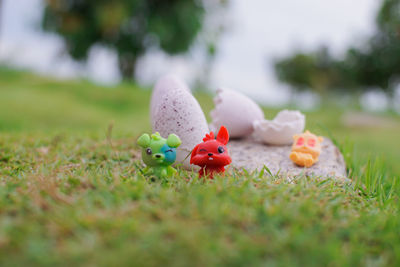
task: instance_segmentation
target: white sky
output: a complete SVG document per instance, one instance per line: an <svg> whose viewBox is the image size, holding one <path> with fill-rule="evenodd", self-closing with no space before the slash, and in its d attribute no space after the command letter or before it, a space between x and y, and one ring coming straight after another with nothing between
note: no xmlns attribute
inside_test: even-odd
<svg viewBox="0 0 400 267"><path fill-rule="evenodd" d="M288 89L276 81L273 71L272 60L280 56L286 55L294 50L311 50L322 44L328 45L338 56L350 45L358 45L374 31L374 17L380 1L372 0L337 0L333 1L311 0L232 0L227 12L228 30L220 41L219 50L211 77L213 90L222 85L239 90L264 102L272 104L283 103L287 98ZM84 67L71 61L63 52L62 43L58 37L40 32L40 20L42 9L42 0L4 0L4 4L0 32L0 60L5 61L17 66L32 69L40 73L64 78L79 76L88 77L100 83L112 84L118 81L119 77L116 67L117 62L114 54L97 46L92 52L89 63ZM140 63L140 81L149 84L164 73L173 71L189 82L192 80L198 68L199 60L193 55L172 58L159 52L155 52L145 57Z"/></svg>

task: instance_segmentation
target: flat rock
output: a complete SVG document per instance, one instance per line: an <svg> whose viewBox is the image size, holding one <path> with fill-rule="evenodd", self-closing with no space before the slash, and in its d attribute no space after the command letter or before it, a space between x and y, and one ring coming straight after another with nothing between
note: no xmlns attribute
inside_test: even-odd
<svg viewBox="0 0 400 267"><path fill-rule="evenodd" d="M232 167L235 169L245 169L250 172L255 171L261 171L265 165L270 170L273 175L284 176L291 178L309 176L318 177L322 179L333 178L342 181L348 180L346 177L346 166L342 155L336 146L332 142L329 138L325 138L321 145L322 149L318 162L311 167L310 168L300 167L296 165L288 158L291 151L291 146L271 146L260 143L252 139L238 140L231 140L228 144L228 149L232 159Z"/></svg>

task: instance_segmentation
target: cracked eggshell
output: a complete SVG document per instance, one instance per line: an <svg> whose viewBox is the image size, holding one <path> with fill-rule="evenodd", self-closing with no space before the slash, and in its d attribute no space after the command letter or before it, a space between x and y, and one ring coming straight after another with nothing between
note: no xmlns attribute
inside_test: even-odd
<svg viewBox="0 0 400 267"><path fill-rule="evenodd" d="M184 82L175 77L173 79L164 77L157 84L153 92L151 106L152 109L151 116L152 127L154 132L159 132L165 138L172 133L178 135L183 142L177 149L177 163L182 162L196 145L201 142L203 138L209 131L205 116L198 102L192 95ZM189 164L190 156L183 162L183 166L187 168L193 168L196 166Z"/></svg>
<svg viewBox="0 0 400 267"><path fill-rule="evenodd" d="M279 112L276 117L272 120L257 120L253 122L254 129L254 133L255 137L259 138L263 142L267 144L276 145L289 145L293 143L293 136L296 134L300 134L304 131L305 123L305 117L300 111L294 111L284 110Z"/></svg>
<svg viewBox="0 0 400 267"><path fill-rule="evenodd" d="M263 120L264 116L263 112L259 106L252 100L248 97L238 92L223 88L217 90L217 94L214 99L215 107L210 113L212 120L210 127L213 130L218 130L223 125L227 128L231 137L236 138L249 136L253 131L253 121L258 120Z"/></svg>

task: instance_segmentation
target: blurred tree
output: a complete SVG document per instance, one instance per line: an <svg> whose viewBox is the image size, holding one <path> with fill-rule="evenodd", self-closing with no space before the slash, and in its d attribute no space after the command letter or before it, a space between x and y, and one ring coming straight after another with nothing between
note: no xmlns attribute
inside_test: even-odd
<svg viewBox="0 0 400 267"><path fill-rule="evenodd" d="M379 87L391 94L400 80L400 0L384 0L376 18L377 30L375 34L362 46L349 48L343 60L333 59L329 54L328 50L324 48L310 54L302 53L296 54L284 59L278 60L275 64L275 68L278 78L282 81L290 84L299 90L310 89L320 92L328 90L365 90L371 87Z"/></svg>
<svg viewBox="0 0 400 267"><path fill-rule="evenodd" d="M321 47L318 51L309 54L299 53L289 58L276 62L275 69L279 80L289 83L299 90L301 91L308 90L311 88L322 94L329 88L335 87L340 85L339 78L340 78L339 69L332 67L338 63L335 63L326 47Z"/></svg>
<svg viewBox="0 0 400 267"><path fill-rule="evenodd" d="M115 49L118 55L120 71L124 79L132 79L135 74L135 68L138 58L146 52L150 47L157 47L170 54L182 53L188 50L202 28L205 11L204 3L199 0L78 0L46 0L45 12L43 18L43 28L48 31L52 31L61 35L65 41L67 50L74 59L81 60L86 60L91 47L96 44L104 45Z"/></svg>

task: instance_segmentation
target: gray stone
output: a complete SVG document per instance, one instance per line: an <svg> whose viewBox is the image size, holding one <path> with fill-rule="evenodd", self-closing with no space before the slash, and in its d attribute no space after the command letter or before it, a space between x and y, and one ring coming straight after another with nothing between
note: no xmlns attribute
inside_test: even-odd
<svg viewBox="0 0 400 267"><path fill-rule="evenodd" d="M238 140L231 140L228 144L228 149L232 159L231 169L245 169L250 172L255 171L260 171L266 165L273 175L284 176L291 178L309 176L321 178L321 179L332 178L342 181L347 181L346 166L342 155L336 146L327 138L326 137L321 145L322 149L318 162L311 167L310 168L300 167L296 165L288 158L291 151L291 146L271 146L260 143L252 139Z"/></svg>

